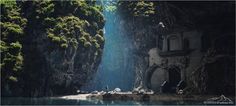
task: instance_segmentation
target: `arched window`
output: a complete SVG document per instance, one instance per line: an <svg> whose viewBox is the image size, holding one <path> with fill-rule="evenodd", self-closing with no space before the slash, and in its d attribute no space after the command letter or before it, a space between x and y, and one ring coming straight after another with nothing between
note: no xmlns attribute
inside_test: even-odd
<svg viewBox="0 0 236 106"><path fill-rule="evenodd" d="M167 40L168 46L168 51L172 51L181 50L181 44L180 40L178 36L172 35L174 36L170 36Z"/></svg>

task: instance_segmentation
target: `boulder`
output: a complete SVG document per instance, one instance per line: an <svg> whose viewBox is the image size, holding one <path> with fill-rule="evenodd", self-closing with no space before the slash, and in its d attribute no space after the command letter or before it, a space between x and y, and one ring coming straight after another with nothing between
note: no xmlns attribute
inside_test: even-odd
<svg viewBox="0 0 236 106"><path fill-rule="evenodd" d="M121 92L121 89L120 88L116 88L112 91L117 92Z"/></svg>
<svg viewBox="0 0 236 106"><path fill-rule="evenodd" d="M98 94L99 92L95 90L96 91L91 92L91 94Z"/></svg>

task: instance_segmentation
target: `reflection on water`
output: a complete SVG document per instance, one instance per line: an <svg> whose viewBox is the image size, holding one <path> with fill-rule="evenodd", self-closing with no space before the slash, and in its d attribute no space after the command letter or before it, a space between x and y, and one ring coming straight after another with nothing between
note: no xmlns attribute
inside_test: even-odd
<svg viewBox="0 0 236 106"><path fill-rule="evenodd" d="M80 100L64 99L52 97L48 98L15 98L11 97L7 98L5 97L6 98L1 98L1 105L170 105L179 104L181 105L186 104L190 105L192 104L196 105L203 104L203 102L197 101L140 101L122 100L110 100L108 101L95 99L85 100Z"/></svg>

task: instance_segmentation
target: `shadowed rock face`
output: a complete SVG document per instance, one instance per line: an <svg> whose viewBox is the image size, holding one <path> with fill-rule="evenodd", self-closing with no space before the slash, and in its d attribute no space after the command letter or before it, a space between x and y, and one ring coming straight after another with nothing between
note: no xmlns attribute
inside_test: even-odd
<svg viewBox="0 0 236 106"><path fill-rule="evenodd" d="M104 43L103 32L104 20L103 16L100 11L99 11L94 8L89 10L84 10L87 12L93 12L95 17L89 17L84 14L77 14L76 11L83 11L79 9L84 9L89 8L88 4L82 1L74 1L73 3L67 2L52 2L54 10L52 14L56 16L46 16L54 20L53 24L48 26L43 23L46 19L43 15L39 15L39 19L35 19L34 13L35 9L41 9L40 3L35 5L33 1L31 2L24 2L22 9L25 13L27 20L29 21L25 30L26 35L23 40L24 68L22 76L23 88L23 94L26 96L47 96L69 94L76 93L76 91L90 79L96 71L101 60L102 51ZM64 6L67 5L74 5L74 7L67 10L63 10L63 8L59 8L62 13L56 11L60 6ZM85 7L77 7L75 11L72 14L71 10L78 5L76 2L83 3ZM50 38L49 32L54 30L53 34L54 38ZM59 38L57 43L54 41L58 40L55 38ZM50 4L42 4L47 6ZM64 45L60 44L64 41ZM66 30L69 33L65 33ZM32 9L32 11L28 10Z"/></svg>
<svg viewBox="0 0 236 106"><path fill-rule="evenodd" d="M27 70L36 71L36 73L41 74L41 76L35 78L38 78L40 82L34 84L33 82L28 85L29 88L34 89L35 86L31 86L34 85L39 86L39 91L36 92L41 93L45 93L46 95L59 94L72 93L76 91L80 86L87 82L96 71L101 59L101 55L95 55L93 54L97 51L95 49L89 48L85 48L79 47L75 48L71 46L65 49L57 48L51 49L49 48L53 45L46 38L45 40L46 35L36 30L34 34L31 35L35 36L35 40L32 40L29 44L27 48L24 52L26 57L25 62L26 62L25 66ZM28 81L31 82L30 78Z"/></svg>

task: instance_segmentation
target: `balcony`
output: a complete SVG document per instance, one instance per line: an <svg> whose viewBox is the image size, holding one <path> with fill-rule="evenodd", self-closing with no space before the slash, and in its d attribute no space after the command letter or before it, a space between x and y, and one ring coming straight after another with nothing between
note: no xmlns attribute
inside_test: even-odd
<svg viewBox="0 0 236 106"><path fill-rule="evenodd" d="M182 50L168 51L161 51L160 50L159 55L163 57L170 56L183 56L188 54L193 50L188 49L186 50Z"/></svg>

